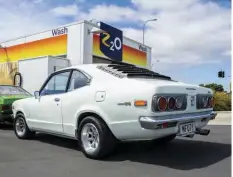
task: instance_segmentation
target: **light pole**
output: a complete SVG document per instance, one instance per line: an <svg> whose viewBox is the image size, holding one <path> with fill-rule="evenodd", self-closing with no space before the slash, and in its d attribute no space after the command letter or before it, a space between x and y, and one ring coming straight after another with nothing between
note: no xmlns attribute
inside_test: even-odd
<svg viewBox="0 0 233 177"><path fill-rule="evenodd" d="M146 21L145 21L143 25L143 46L144 44L144 38L145 26L147 22L152 21L157 21L157 19L150 19Z"/></svg>

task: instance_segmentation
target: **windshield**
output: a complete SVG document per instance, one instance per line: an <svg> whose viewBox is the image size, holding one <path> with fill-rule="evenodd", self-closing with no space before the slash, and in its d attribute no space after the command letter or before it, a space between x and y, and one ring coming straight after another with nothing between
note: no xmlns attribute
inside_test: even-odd
<svg viewBox="0 0 233 177"><path fill-rule="evenodd" d="M14 86L0 86L0 95L26 95L30 96L32 95L20 87Z"/></svg>

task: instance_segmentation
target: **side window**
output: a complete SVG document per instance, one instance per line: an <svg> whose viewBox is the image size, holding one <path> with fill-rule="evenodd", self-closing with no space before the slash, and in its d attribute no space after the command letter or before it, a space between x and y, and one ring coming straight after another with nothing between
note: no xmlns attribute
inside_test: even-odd
<svg viewBox="0 0 233 177"><path fill-rule="evenodd" d="M53 76L52 76L43 89L40 94L41 95L46 95L57 94L64 93L66 92L66 88L70 73L70 71L65 72L61 73L60 73Z"/></svg>
<svg viewBox="0 0 233 177"><path fill-rule="evenodd" d="M80 72L76 70L74 70L71 77L70 84L68 90L69 91L71 91L82 87L87 85L88 79L85 75Z"/></svg>

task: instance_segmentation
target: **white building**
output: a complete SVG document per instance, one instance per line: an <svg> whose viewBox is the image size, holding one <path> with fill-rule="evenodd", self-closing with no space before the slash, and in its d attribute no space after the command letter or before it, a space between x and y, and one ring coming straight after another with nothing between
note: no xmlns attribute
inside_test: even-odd
<svg viewBox="0 0 233 177"><path fill-rule="evenodd" d="M88 21L82 21L70 24L53 29L38 33L21 37L15 39L0 43L1 46L0 51L0 84L13 84L12 80L14 75L18 70L18 61L23 60L40 57L47 56L52 56L66 58L70 60L71 65L95 63L105 62L103 63L109 62L114 59L106 56L102 51L100 46L105 43L104 47L109 46L109 53L114 52L114 47L119 50L119 47L122 47L122 63L123 62L129 63L144 67L150 68L151 58L151 48L140 43L132 39L126 37L122 37L122 46L118 43L118 46L114 46L114 41L108 41L110 36L105 36L104 40L100 36L103 31L97 23L92 23ZM104 31L108 33L110 31Z"/></svg>

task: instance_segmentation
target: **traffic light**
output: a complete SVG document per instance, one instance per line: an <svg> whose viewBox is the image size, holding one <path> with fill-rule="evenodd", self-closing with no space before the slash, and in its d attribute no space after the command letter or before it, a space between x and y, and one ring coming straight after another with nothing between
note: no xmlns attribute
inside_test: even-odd
<svg viewBox="0 0 233 177"><path fill-rule="evenodd" d="M223 71L219 71L218 74L219 79L220 78L224 78L225 76L225 72Z"/></svg>

